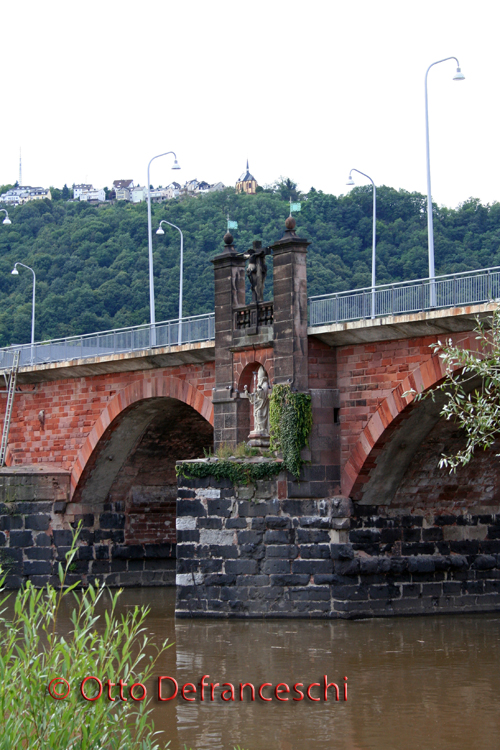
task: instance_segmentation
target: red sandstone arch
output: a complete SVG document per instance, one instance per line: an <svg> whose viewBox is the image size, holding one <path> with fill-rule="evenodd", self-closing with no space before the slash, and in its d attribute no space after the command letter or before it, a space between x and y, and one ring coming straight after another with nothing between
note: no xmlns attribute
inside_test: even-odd
<svg viewBox="0 0 500 750"><path fill-rule="evenodd" d="M104 432L115 418L124 410L135 403L150 398L167 397L176 399L189 405L194 409L212 425L214 420L212 402L200 391L189 382L172 377L157 376L139 380L129 385L114 396L98 418L79 453L71 473L71 495L72 497L87 463Z"/></svg>
<svg viewBox="0 0 500 750"><path fill-rule="evenodd" d="M349 496L366 480L364 476L371 467L370 456L373 449L396 419L414 400L416 394L424 392L435 386L444 379L446 372L442 359L437 355L433 355L414 370L384 399L376 411L369 420L352 449L341 473L341 486L343 495ZM469 335L460 342L464 348L475 349L475 339L473 335ZM415 394L403 397L403 393L413 390Z"/></svg>

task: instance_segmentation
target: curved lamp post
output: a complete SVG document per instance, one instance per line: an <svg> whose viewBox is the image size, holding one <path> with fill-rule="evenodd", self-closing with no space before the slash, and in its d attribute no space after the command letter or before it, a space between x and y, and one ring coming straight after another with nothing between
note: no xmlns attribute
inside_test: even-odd
<svg viewBox="0 0 500 750"><path fill-rule="evenodd" d="M20 262L16 262L14 267L11 273L13 275L19 275L17 268L17 266L21 266L32 272L33 276L33 284L32 307L31 337L31 365L35 364L34 363L34 343L35 321L35 294L36 278L34 270L30 267Z"/></svg>
<svg viewBox="0 0 500 750"><path fill-rule="evenodd" d="M355 185L354 181L352 178L352 172L356 172L366 177L372 183L373 189L373 219L372 242L372 281L371 285L372 289L371 296L371 319L375 318L375 295L376 273L376 187L374 181L366 174L356 169L351 169L348 177L347 185Z"/></svg>
<svg viewBox="0 0 500 750"><path fill-rule="evenodd" d="M179 314L178 337L178 345L181 345L182 341L182 318L183 296L183 234L179 227L166 220L162 220L156 232L157 236L166 234L162 228L162 224L166 224L178 230L180 234L180 270L179 293L179 309L178 316Z"/></svg>
<svg viewBox="0 0 500 750"><path fill-rule="evenodd" d="M427 83L429 71L433 66L449 60L455 60L457 67L453 80L458 81L464 80L465 78L461 71L458 60L454 55L435 62L430 65L427 70L425 76L425 109L426 131L426 158L427 180L427 208L428 230L428 256L429 268L430 290L430 306L435 308L436 304L435 270L434 259L434 246L433 223L430 168L429 129L428 104L428 88Z"/></svg>
<svg viewBox="0 0 500 750"><path fill-rule="evenodd" d="M6 225L10 225L12 223L10 219L9 218L8 213L6 209L0 209L0 211L5 213L6 215L2 223Z"/></svg>
<svg viewBox="0 0 500 750"><path fill-rule="evenodd" d="M174 157L174 163L171 169L180 169L175 152L170 151L159 155L155 156L149 161L147 171L148 201L148 237L149 259L149 280L150 302L150 346L156 346L155 310L154 293L153 264L152 235L151 214L151 200L150 177L150 164L156 159L166 155L172 154Z"/></svg>

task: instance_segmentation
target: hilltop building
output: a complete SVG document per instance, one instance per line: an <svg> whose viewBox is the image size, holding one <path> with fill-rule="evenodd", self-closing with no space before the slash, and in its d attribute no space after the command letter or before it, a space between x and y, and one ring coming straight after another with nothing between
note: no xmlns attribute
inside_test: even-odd
<svg viewBox="0 0 500 750"><path fill-rule="evenodd" d="M52 199L50 189L39 187L22 186L24 187L19 187L13 188L0 196L0 201L9 205L14 206L20 205L33 200L42 199Z"/></svg>
<svg viewBox="0 0 500 750"><path fill-rule="evenodd" d="M115 192L117 200L122 200L131 201L131 192L134 186L133 180L115 180L113 183L113 188L112 188Z"/></svg>
<svg viewBox="0 0 500 750"><path fill-rule="evenodd" d="M79 200L82 194L86 193L93 190L93 186L90 184L79 184L73 186L73 196L74 200Z"/></svg>
<svg viewBox="0 0 500 750"><path fill-rule="evenodd" d="M255 194L258 184L256 180L253 176L249 171L248 158L247 161L246 171L240 177L236 184L236 192L239 193Z"/></svg>
<svg viewBox="0 0 500 750"><path fill-rule="evenodd" d="M96 202L105 202L106 198L104 189L97 189L91 188L91 189L81 193L79 196L79 201Z"/></svg>
<svg viewBox="0 0 500 750"><path fill-rule="evenodd" d="M135 186L131 191L131 203L139 203L143 201L147 198L147 186Z"/></svg>

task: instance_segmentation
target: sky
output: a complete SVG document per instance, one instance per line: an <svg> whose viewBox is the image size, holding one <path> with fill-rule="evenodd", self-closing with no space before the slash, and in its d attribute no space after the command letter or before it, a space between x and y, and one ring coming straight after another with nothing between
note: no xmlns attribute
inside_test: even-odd
<svg viewBox="0 0 500 750"><path fill-rule="evenodd" d="M63 0L27 0L2 6L2 81L4 114L1 120L0 184L14 183L19 177L19 152L22 148L22 183L44 187L85 182L101 188L118 179L133 179L136 184L146 184L148 161L155 155L175 150L182 171L171 172L172 156L164 156L151 165L151 181L155 186L195 179L234 185L249 159L250 170L261 186L290 176L304 192L313 188L337 195L346 194L349 170L354 167L369 175L376 184L426 193L424 78L429 64L450 56L458 57L465 81L452 81L457 66L453 60L432 67L429 76L430 156L433 201L453 208L472 196L487 204L500 200L498 70L498 36L500 5L496 0L421 0L417 3L388 0L308 0L253 0L245 3L222 0L179 2L168 0L106 0L97 4ZM355 174L356 184L368 184L366 179Z"/></svg>

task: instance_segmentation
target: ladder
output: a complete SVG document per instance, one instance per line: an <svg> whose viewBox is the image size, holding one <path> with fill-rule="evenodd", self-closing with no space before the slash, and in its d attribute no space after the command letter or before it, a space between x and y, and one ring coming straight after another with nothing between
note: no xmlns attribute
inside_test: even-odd
<svg viewBox="0 0 500 750"><path fill-rule="evenodd" d="M8 384L7 404L5 413L2 437L0 445L0 468L4 466L5 462L12 412L17 378L17 374L19 367L20 351L16 350L14 353L13 362L9 375L3 374Z"/></svg>

